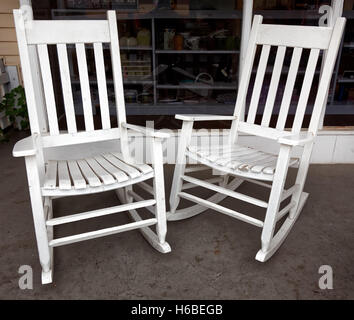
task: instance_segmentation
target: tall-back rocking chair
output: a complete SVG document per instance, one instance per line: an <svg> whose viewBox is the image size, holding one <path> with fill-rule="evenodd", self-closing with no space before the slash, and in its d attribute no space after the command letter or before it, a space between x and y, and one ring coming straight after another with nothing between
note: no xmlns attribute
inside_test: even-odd
<svg viewBox="0 0 354 320"><path fill-rule="evenodd" d="M116 15L114 11L108 11L106 20L44 21L32 19L32 10L25 6L18 10L14 10L14 15L30 122L31 136L20 141L15 146L12 154L16 157L25 157L28 182L40 262L42 267L42 283L52 282L53 264L53 248L76 242L135 229L139 229L151 245L160 252L169 252L170 248L165 239L167 229L165 207L162 152L162 141L168 134L154 131L148 128L127 124L126 119ZM53 218L53 199L102 192L115 189L118 196L124 204L97 210ZM59 238L53 238L53 227L64 224L116 213L128 210L134 222L122 225ZM79 132L75 115L71 76L68 59L68 46L72 46L76 52L85 129ZM128 145L128 129L149 137L152 142L153 166L143 164L132 157ZM101 127L94 122L86 53L88 45L93 51L99 96ZM115 96L118 124L114 129L108 101L106 73L103 51L106 47L110 49ZM61 87L67 131L59 131L59 122L51 68L57 62L59 66ZM132 185L153 178L152 199L133 202ZM154 215L148 219L142 219L136 210L147 207ZM103 147L107 141L118 148ZM54 54L50 55L49 45L54 47ZM148 227L156 224L156 233ZM89 156L85 156L84 149L89 151Z"/></svg>
<svg viewBox="0 0 354 320"><path fill-rule="evenodd" d="M183 120L182 129L170 200L170 210L167 220L178 220L190 217L200 213L209 208L256 226L262 228L261 249L256 256L257 260L263 262L270 258L283 242L300 213L308 196L303 190L307 174L315 137L317 133L321 114L326 104L327 93L346 21L344 18L338 18L333 28L326 27L294 26L262 24L262 17L255 15L237 94L234 116L198 115L176 115L177 119ZM194 121L233 120L227 143L217 146L198 146L190 143ZM228 196L267 209L264 221L222 206L218 203ZM276 48L276 54L263 114L259 124L256 116L269 55L272 46ZM262 149L243 145L238 140L239 132L272 140L277 145L279 152L272 153ZM290 107L295 83L298 77L300 61L305 59L305 67L302 85L297 104L294 119L290 130L284 130ZM235 191L244 180L271 189L268 202ZM256 55L257 47L262 47L247 115L245 122L241 118L244 112L248 90ZM278 89L279 79L283 73L287 78L278 113L276 124L270 125ZM311 89L316 94L308 128L301 131ZM295 184L287 190L283 189L289 168L293 165L298 165L298 169ZM185 191L198 186L211 190L216 193L206 200ZM214 173L222 173L221 177L212 177L206 180L197 179L189 173L212 168ZM318 82L313 81L321 50L325 61L322 74ZM197 204L186 208L178 209L180 197ZM288 69L283 66L286 51L292 55ZM188 158L202 165L186 167L186 162ZM295 146L302 149L300 157L293 157ZM275 234L276 223L284 217L284 221Z"/></svg>

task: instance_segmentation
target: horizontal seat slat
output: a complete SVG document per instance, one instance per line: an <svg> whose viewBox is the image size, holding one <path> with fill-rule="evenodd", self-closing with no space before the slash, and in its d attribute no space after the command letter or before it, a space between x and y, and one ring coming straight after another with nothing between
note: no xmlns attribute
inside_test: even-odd
<svg viewBox="0 0 354 320"><path fill-rule="evenodd" d="M55 189L57 185L57 169L58 165L57 161L48 161L48 163L45 176L44 188L47 189Z"/></svg>
<svg viewBox="0 0 354 320"><path fill-rule="evenodd" d="M129 179L127 175L121 170L114 166L104 158L101 156L96 156L95 159L105 170L111 174L116 178L118 182L122 182L125 181Z"/></svg>
<svg viewBox="0 0 354 320"><path fill-rule="evenodd" d="M67 162L69 163L68 164L70 175L72 179L74 186L75 189L81 189L86 188L86 182L80 170L76 161L72 160L71 160Z"/></svg>
<svg viewBox="0 0 354 320"><path fill-rule="evenodd" d="M69 173L68 166L66 161L59 161L58 164L58 173L59 185L59 189L66 190L70 190L71 188L71 182Z"/></svg>
<svg viewBox="0 0 354 320"><path fill-rule="evenodd" d="M85 160L81 159L82 160L77 160L77 162L85 178L88 182L90 187L97 187L102 185L102 184L100 180Z"/></svg>
<svg viewBox="0 0 354 320"><path fill-rule="evenodd" d="M115 180L112 175L108 172L93 158L89 158L85 159L91 168L104 184L109 185L107 184L112 184L116 181Z"/></svg>
<svg viewBox="0 0 354 320"><path fill-rule="evenodd" d="M111 153L107 154L103 154L103 157L113 164L115 166L122 170L132 178L136 178L140 176L141 175L139 171L136 169L127 164L120 159L121 155L117 153Z"/></svg>

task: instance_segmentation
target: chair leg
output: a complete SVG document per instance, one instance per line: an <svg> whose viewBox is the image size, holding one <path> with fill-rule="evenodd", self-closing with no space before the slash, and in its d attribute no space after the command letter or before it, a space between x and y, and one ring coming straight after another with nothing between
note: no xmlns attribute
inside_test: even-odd
<svg viewBox="0 0 354 320"><path fill-rule="evenodd" d="M156 139L153 143L153 154L154 164L153 162L155 176L153 182L153 187L155 195L156 202L155 209L155 214L157 221L156 229L158 237L160 244L164 244L167 232L167 223L166 212L164 180L163 167L163 158L162 143L160 139Z"/></svg>
<svg viewBox="0 0 354 320"><path fill-rule="evenodd" d="M41 194L41 187L38 169L35 156L26 157L26 166L32 210L34 222L37 244L39 255L40 262L42 269L42 284L52 283L52 272L53 274L52 265L53 265L52 260L51 248L49 246L49 242L45 218L44 204L44 200Z"/></svg>
<svg viewBox="0 0 354 320"><path fill-rule="evenodd" d="M274 244L274 240L273 236L278 214L281 201L281 196L283 191L288 169L291 147L287 146L281 146L277 163L273 182L270 195L263 228L261 237L261 241L262 247L258 254L257 253L256 259L260 261L260 256L266 255L271 249Z"/></svg>
<svg viewBox="0 0 354 320"><path fill-rule="evenodd" d="M172 217L175 213L179 203L180 199L178 195L181 191L182 185L182 181L181 177L184 173L186 165L186 157L185 153L190 142L192 133L193 125L193 121L184 121L183 124L179 143L178 147L178 151L172 184L170 198L170 214Z"/></svg>
<svg viewBox="0 0 354 320"><path fill-rule="evenodd" d="M301 197L304 197L304 193L303 190L306 179L310 161L313 145L312 143L305 146L303 152L299 166L298 172L297 173L296 182L295 182L299 187L296 191L292 196L291 201L293 201L297 205L289 211L289 218L292 219L296 220L301 210L298 210L298 208L301 204L300 205L301 199ZM306 200L308 195L307 193Z"/></svg>

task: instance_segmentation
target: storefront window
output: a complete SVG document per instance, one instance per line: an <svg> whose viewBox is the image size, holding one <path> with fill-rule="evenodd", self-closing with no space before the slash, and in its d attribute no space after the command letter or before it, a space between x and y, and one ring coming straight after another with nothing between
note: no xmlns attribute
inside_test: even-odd
<svg viewBox="0 0 354 320"><path fill-rule="evenodd" d="M237 94L242 14L242 0L216 1L204 0L65 0L49 1L33 1L35 19L105 19L105 10L112 9L117 10L119 36L125 93L126 109L131 122L142 123L151 118L160 119L156 123L162 127L176 128L181 125L173 119L175 113L195 113L232 114ZM344 14L348 19L346 32L329 93L325 125L354 125L354 120L354 35L349 31L353 29L353 1L345 1ZM317 25L320 17L318 10L321 5L330 3L330 1L293 1L289 0L259 1L254 0L254 13L264 15L264 23L273 23L303 25ZM80 107L80 88L74 47L69 53L74 98L78 117L82 111ZM267 95L275 55L275 51L271 56L264 81L264 88L261 92L258 113L262 113ZM286 82L286 72L291 56L291 49L286 55L282 75L277 94L275 112L279 107ZM114 94L111 70L107 63L106 68L110 104L114 110ZM305 66L300 66L291 112L295 114L297 98L296 92L300 90ZM93 75L90 79L93 104L99 115L97 84ZM89 72L95 68L92 47L87 46L87 54L89 61ZM319 62L314 82L318 81L321 66ZM310 94L308 113L315 97ZM227 126L227 123L221 122L210 126ZM108 62L109 54L108 47L105 53Z"/></svg>

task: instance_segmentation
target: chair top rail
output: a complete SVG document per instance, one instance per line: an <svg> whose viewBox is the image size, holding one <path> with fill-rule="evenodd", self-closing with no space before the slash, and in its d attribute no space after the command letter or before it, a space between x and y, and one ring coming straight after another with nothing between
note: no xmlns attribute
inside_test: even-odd
<svg viewBox="0 0 354 320"><path fill-rule="evenodd" d="M103 129L92 131L82 131L75 133L60 132L60 134L55 136L51 135L41 135L41 145L45 148L64 146L79 144L83 143L87 143L111 140L118 139L120 138L120 128L111 128L109 129Z"/></svg>
<svg viewBox="0 0 354 320"><path fill-rule="evenodd" d="M33 20L25 23L27 42L29 45L48 44L61 44L84 43L93 43L98 42L107 43L111 41L108 20L77 20L79 21L67 20L63 21L43 20L37 21Z"/></svg>
<svg viewBox="0 0 354 320"><path fill-rule="evenodd" d="M286 25L259 24L256 40L256 44L261 45L281 46L306 48L311 49L328 49L333 29L329 27L298 26Z"/></svg>

